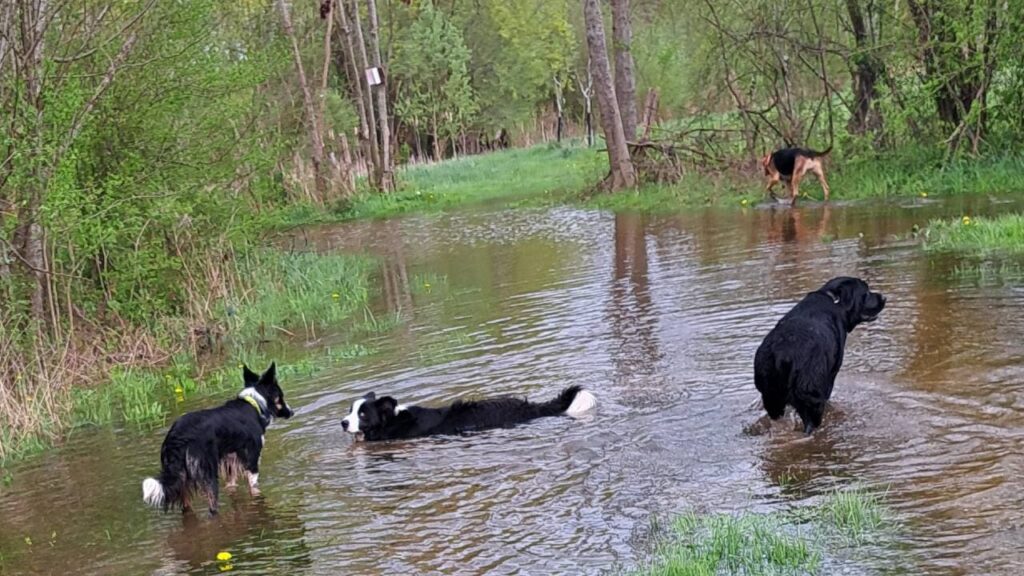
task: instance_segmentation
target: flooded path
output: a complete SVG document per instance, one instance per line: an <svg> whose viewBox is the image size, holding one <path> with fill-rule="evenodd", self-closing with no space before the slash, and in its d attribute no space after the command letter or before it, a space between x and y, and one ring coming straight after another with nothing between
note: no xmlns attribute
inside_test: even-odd
<svg viewBox="0 0 1024 576"><path fill-rule="evenodd" d="M767 511L802 505L836 486L863 485L885 489L902 523L895 541L863 559L828 559L831 573L1020 574L1024 569L1024 286L958 277L954 260L926 255L906 234L932 217L1005 211L1008 205L914 202L712 211L672 216L621 215L564 208L536 211L473 211L309 230L290 239L298 249L367 251L382 258L377 314L401 317L401 326L367 343L376 353L310 378L291 377L282 381L297 417L270 430L261 472L262 500L226 497L217 520L158 514L141 507L140 479L156 471L163 432L85 432L59 451L16 468L14 483L0 492L0 569L7 573L140 574L217 573L216 551L233 552L233 574L595 574L631 567L648 552L653 520L682 512ZM861 275L890 299L879 320L853 332L825 426L808 442L793 434L756 435L746 431L761 415L752 381L752 358L761 338L800 297L834 275ZM338 422L353 399L372 389L404 402L437 404L472 394L523 394L542 399L573 383L588 387L600 400L597 413L579 421L557 418L472 436L356 446L343 436Z"/></svg>

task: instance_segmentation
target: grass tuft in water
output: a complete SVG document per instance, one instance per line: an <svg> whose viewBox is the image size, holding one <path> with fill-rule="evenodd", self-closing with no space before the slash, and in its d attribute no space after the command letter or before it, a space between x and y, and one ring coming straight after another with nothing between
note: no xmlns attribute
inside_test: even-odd
<svg viewBox="0 0 1024 576"><path fill-rule="evenodd" d="M1024 254L1024 214L1006 214L992 218L988 218L964 216L956 220L932 220L924 231L924 249L933 252L947 252L977 256L986 256L1002 254L1012 255Z"/></svg>
<svg viewBox="0 0 1024 576"><path fill-rule="evenodd" d="M890 515L881 494L861 489L837 490L827 495L819 507L821 523L833 528L852 540L859 541L878 533L891 523Z"/></svg>
<svg viewBox="0 0 1024 576"><path fill-rule="evenodd" d="M830 493L816 506L768 514L712 515L685 514L676 520L670 533L655 551L654 558L647 568L634 572L638 575L661 576L714 576L720 574L814 574L820 571L826 552L855 545L876 543L878 536L892 525L894 518L885 505L883 495L855 489Z"/></svg>
<svg viewBox="0 0 1024 576"><path fill-rule="evenodd" d="M785 574L814 572L821 563L821 554L798 528L786 526L776 517L769 515L752 515L734 516L724 515L702 516L688 514L677 519L672 540L659 551L656 563L641 574L656 576L678 576L728 574Z"/></svg>

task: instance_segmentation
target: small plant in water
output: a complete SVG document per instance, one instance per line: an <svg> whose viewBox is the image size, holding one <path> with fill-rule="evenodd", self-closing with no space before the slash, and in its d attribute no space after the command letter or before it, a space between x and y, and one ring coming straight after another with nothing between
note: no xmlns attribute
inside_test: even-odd
<svg viewBox="0 0 1024 576"><path fill-rule="evenodd" d="M862 489L837 490L827 495L819 508L822 518L827 525L836 528L840 533L856 541L861 541L866 537L879 531L891 520L889 511L884 504L882 495Z"/></svg>

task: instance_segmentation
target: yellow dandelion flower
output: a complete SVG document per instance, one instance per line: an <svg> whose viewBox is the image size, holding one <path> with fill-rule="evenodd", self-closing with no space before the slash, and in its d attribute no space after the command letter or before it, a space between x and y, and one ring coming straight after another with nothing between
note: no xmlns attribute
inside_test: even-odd
<svg viewBox="0 0 1024 576"><path fill-rule="evenodd" d="M216 556L217 560L222 561L227 561L231 559L233 555L229 552L225 551L221 551Z"/></svg>

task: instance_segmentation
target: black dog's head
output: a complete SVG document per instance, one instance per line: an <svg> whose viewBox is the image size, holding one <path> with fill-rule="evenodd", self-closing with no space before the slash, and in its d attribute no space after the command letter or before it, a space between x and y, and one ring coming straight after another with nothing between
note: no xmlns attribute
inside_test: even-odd
<svg viewBox="0 0 1024 576"><path fill-rule="evenodd" d="M355 435L357 439L361 437L371 440L379 436L379 432L391 423L397 416L401 409L397 401L393 397L387 396L377 399L374 392L370 392L363 397L353 402L350 413L341 422L341 426L345 431Z"/></svg>
<svg viewBox="0 0 1024 576"><path fill-rule="evenodd" d="M886 305L886 297L880 293L871 291L867 283L859 278L849 277L837 277L826 283L819 291L833 300L834 304L842 308L844 315L847 333L851 331L860 323L874 321Z"/></svg>
<svg viewBox="0 0 1024 576"><path fill-rule="evenodd" d="M276 362L272 362L270 366L262 375L258 375L250 370L247 366L243 365L243 377L246 387L254 389L265 401L267 409L272 416L288 419L294 414L285 401L283 392L276 378Z"/></svg>

